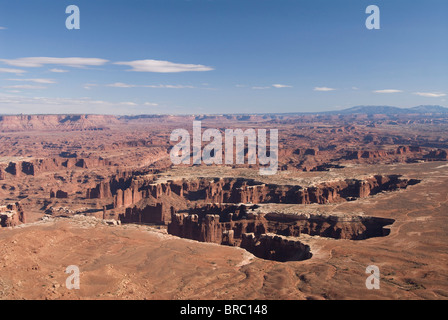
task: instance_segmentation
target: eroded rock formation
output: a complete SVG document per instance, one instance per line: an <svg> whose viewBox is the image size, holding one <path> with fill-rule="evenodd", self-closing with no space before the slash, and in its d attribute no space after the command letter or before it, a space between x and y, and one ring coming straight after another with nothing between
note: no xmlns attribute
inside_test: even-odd
<svg viewBox="0 0 448 320"><path fill-rule="evenodd" d="M155 182L152 179L148 180L137 178L120 179L114 178L109 181L102 181L94 188L88 189L85 197L89 199L98 198L102 199L113 197L114 208L127 207L134 205L146 198L160 199L164 197L171 197L172 194L187 201L195 201L202 200L207 203L280 203L303 204L317 203L321 204L348 201L357 198L363 198L384 191L390 191L403 188L420 182L414 179L401 179L399 175L393 175L385 176L378 175L364 179L349 179L333 182L327 182L309 187L304 187L296 185L286 185L264 184L251 179L224 178L188 180L181 181Z"/></svg>
<svg viewBox="0 0 448 320"><path fill-rule="evenodd" d="M50 198L53 198L64 199L68 198L68 192L63 191L61 190L57 190L56 192L52 190L50 192Z"/></svg>
<svg viewBox="0 0 448 320"><path fill-rule="evenodd" d="M0 131L7 132L15 131L48 130L103 130L109 125L117 124L119 121L116 116L106 115L85 115L6 115L0 116Z"/></svg>
<svg viewBox="0 0 448 320"><path fill-rule="evenodd" d="M35 176L41 173L52 172L76 168L93 168L113 165L110 161L100 158L68 158L57 157L53 158L36 159L25 161L18 161L10 162L2 172L4 171L14 176L19 177L23 175L28 175ZM4 173L0 175L0 176L7 177Z"/></svg>
<svg viewBox="0 0 448 320"><path fill-rule="evenodd" d="M302 233L314 236L319 236L337 239L358 240L389 235L389 229L385 227L392 224L395 220L373 217L337 215L301 214L280 214L276 212L265 212L258 210L259 206L252 205L209 204L203 207L191 209L189 213L176 213L173 209L171 221L168 225L168 233L184 238L205 242L211 242L224 245L240 246L251 252L258 257L280 261L297 260L307 259L311 257L310 248L302 243L297 239L285 239L284 236L299 237Z"/></svg>
<svg viewBox="0 0 448 320"><path fill-rule="evenodd" d="M175 211L173 206L168 207L161 203L158 203L154 205L148 205L143 208L133 207L126 208L125 213L119 215L119 220L123 223L135 223L133 222L142 223L148 223L165 224L170 221L170 217Z"/></svg>
<svg viewBox="0 0 448 320"><path fill-rule="evenodd" d="M19 202L15 202L17 203L13 203L2 206L0 206L0 227L13 227L18 225L22 223L26 223L26 219L25 214L21 205Z"/></svg>
<svg viewBox="0 0 448 320"><path fill-rule="evenodd" d="M291 238L289 239L286 237L273 234L264 234L257 236L251 232L247 234L243 234L242 238L241 247L258 257L263 259L279 261L283 262L288 261L299 261L309 259L312 255L310 251L310 247L308 245L304 244L297 239Z"/></svg>

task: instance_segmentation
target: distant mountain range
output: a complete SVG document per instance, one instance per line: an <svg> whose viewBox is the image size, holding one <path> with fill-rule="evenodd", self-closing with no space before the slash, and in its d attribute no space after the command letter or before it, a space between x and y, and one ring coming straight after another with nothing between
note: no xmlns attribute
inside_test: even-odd
<svg viewBox="0 0 448 320"><path fill-rule="evenodd" d="M120 115L86 114L32 114L28 115L20 114L0 114L0 132L3 126L34 127L38 127L40 123L45 122L54 127L58 127L65 124L69 124L82 123L82 126L90 127L93 123L102 125L107 124L119 123L121 121L128 121L142 119L152 119L176 117L197 117L202 116L206 118L215 118L224 117L228 119L235 118L235 120L249 120L253 116L271 116L280 115L284 116L291 115L308 115L312 114L327 115L344 115L359 114L376 115L381 114L388 115L421 114L443 114L444 117L448 116L448 108L438 105L422 105L410 108L402 108L391 106L356 106L341 110L314 112L262 113L213 114L186 114L180 115L158 114Z"/></svg>
<svg viewBox="0 0 448 320"><path fill-rule="evenodd" d="M370 114L368 115L377 114L384 114L388 115L401 114L414 114L437 113L448 114L448 108L437 105L421 105L416 107L408 108L401 108L390 106L357 106L342 110L334 111L321 112L321 114L341 114L345 115L352 114Z"/></svg>

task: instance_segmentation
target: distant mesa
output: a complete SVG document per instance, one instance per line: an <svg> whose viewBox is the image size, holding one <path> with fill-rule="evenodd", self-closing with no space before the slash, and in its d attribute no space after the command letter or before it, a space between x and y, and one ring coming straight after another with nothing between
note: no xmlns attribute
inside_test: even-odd
<svg viewBox="0 0 448 320"><path fill-rule="evenodd" d="M377 115L379 114L388 115L392 115L415 114L424 114L428 113L435 114L448 114L448 108L442 106L436 105L421 105L416 107L408 108L402 108L391 106L357 106L346 109L334 111L321 112L320 114L339 114L343 115L358 114Z"/></svg>
<svg viewBox="0 0 448 320"><path fill-rule="evenodd" d="M41 130L66 130L70 131L89 130L102 130L107 129L107 126L112 124L119 123L119 121L115 116L109 115L104 115L84 114L76 115L72 114L68 115L22 115L0 115L0 132L30 131Z"/></svg>
<svg viewBox="0 0 448 320"><path fill-rule="evenodd" d="M266 120L281 119L285 116L302 116L306 115L333 116L338 115L342 116L364 114L369 116L376 115L387 115L385 116L436 114L448 117L448 108L437 105L421 105L410 108L402 108L391 106L357 106L341 110L318 112L263 113L258 114L254 113L250 114L212 114L190 115L162 115L158 114L124 115L78 114L60 114L8 115L0 115L0 132L34 131L39 130L52 131L56 130L69 131L96 130L108 130L112 125L134 122L161 121L163 122L177 120L181 121L206 120L255 121Z"/></svg>

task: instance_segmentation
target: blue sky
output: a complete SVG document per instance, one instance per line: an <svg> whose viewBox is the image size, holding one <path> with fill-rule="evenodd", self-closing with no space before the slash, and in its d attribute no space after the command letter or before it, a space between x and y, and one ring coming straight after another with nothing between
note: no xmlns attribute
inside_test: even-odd
<svg viewBox="0 0 448 320"><path fill-rule="evenodd" d="M448 0L411 1L351 0L169 0L0 0L0 113L94 113L123 114L248 113L321 111L341 109L357 105L388 105L410 107L422 104L438 104L446 106L448 90L448 18ZM380 30L369 30L365 27L366 7L373 4L380 8ZM80 8L80 30L68 30L65 25L67 6L73 4Z"/></svg>

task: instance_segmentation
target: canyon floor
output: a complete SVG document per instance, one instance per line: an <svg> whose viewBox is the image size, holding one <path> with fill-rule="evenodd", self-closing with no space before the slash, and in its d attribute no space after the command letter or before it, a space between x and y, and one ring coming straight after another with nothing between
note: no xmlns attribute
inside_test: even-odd
<svg viewBox="0 0 448 320"><path fill-rule="evenodd" d="M346 119L231 119L232 126L266 128L281 123L280 142L285 149L278 154L282 169L274 176L259 176L258 166L172 166L169 161L169 133L172 128L192 126L188 119L155 119L132 119L122 125L115 119L106 118L100 127L70 126L64 120L62 128L41 120L35 129L23 125L23 118L3 128L0 168L1 204L15 203L8 212L21 213L20 219L5 215L4 226L0 230L0 299L217 299L230 300L401 299L448 299L448 178L446 120L433 124L409 123L409 118L390 125L390 119L358 119L348 126ZM351 240L338 233L329 235L320 229L302 228L300 235L284 237L289 244L298 241L309 248L311 255L305 259L282 261L261 258L237 245L223 245L210 232L227 232L231 222L218 221L216 225L204 225L208 216L200 217L195 227L208 235L210 242L192 240L168 233L174 216L189 216L188 212L219 198L236 205L234 196L250 198L260 211L274 215L293 214L323 217L343 223L350 217L369 217L394 221L384 227L385 233ZM363 194L367 179L391 176L417 182L388 190L376 185ZM66 286L66 268L71 265L79 266L81 288L69 290ZM380 289L366 289L366 267L376 265L380 272ZM206 181L217 178L254 180L258 183L227 190L227 181L206 185ZM234 222L249 226L253 221L246 216ZM217 127L218 120L212 119L203 126ZM142 222L142 218L155 219L161 218L160 223ZM358 194L345 195L356 186ZM350 181L345 190L339 181ZM295 193L293 198L286 196L292 189ZM271 200L283 193L283 200ZM366 231L360 225L356 232ZM345 232L353 230L343 225Z"/></svg>

